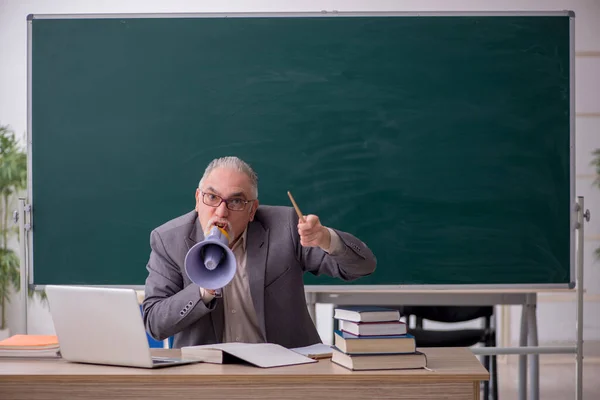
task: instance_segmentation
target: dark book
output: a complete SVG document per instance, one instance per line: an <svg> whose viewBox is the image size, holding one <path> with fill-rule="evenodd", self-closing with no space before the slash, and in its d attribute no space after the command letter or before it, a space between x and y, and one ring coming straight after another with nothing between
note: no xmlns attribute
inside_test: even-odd
<svg viewBox="0 0 600 400"><path fill-rule="evenodd" d="M417 351L413 353L403 354L378 354L360 355L346 354L334 348L331 361L341 366L354 371L369 370L411 369L427 368L427 360L425 354Z"/></svg>
<svg viewBox="0 0 600 400"><path fill-rule="evenodd" d="M415 338L410 334L391 336L359 336L336 330L334 333L334 345L344 353L355 354L386 353L412 353L416 351L416 345Z"/></svg>
<svg viewBox="0 0 600 400"><path fill-rule="evenodd" d="M399 310L375 306L347 306L334 309L334 318L349 321L362 322L398 321L400 318Z"/></svg>

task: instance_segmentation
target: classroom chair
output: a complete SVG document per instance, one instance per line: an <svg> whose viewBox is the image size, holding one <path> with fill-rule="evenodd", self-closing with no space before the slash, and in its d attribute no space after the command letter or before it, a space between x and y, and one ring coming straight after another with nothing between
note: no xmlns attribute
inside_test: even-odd
<svg viewBox="0 0 600 400"><path fill-rule="evenodd" d="M400 308L401 315L406 317L408 332L415 336L417 347L469 347L479 343L487 347L496 346L496 333L494 319L494 306L479 307L475 306L405 306ZM498 384L496 356L483 356L484 367L490 372L490 381L482 382L484 392L483 399L498 399ZM476 319L485 319L484 327L479 329L435 330L423 329L423 320L448 323L454 323L470 321ZM409 325L411 316L415 317L416 322L414 328Z"/></svg>

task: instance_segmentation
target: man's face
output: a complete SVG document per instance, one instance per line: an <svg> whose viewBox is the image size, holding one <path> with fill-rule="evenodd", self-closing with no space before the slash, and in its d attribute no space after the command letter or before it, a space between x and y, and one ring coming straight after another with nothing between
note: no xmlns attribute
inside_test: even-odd
<svg viewBox="0 0 600 400"><path fill-rule="evenodd" d="M242 234L249 222L253 220L258 204L258 200L245 204L243 209L239 211L235 211L227 208L225 201L215 207L208 205L203 202L203 191L209 201L217 203L220 201L219 197L230 202L230 204L244 204L243 201L250 200L254 200L251 182L247 175L234 169L224 167L214 169L204 181L201 188L196 190L196 207L203 230L206 235L209 232L211 227L215 225L231 230L230 235L230 241L233 242L238 236Z"/></svg>

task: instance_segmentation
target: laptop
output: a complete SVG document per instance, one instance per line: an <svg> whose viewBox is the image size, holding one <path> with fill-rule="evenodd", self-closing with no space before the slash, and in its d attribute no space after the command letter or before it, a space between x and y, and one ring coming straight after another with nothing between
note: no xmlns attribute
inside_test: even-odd
<svg viewBox="0 0 600 400"><path fill-rule="evenodd" d="M149 368L157 368L194 363L199 361L176 358L151 356L150 350L135 289L49 285L45 288L62 358L68 361L83 363Z"/></svg>

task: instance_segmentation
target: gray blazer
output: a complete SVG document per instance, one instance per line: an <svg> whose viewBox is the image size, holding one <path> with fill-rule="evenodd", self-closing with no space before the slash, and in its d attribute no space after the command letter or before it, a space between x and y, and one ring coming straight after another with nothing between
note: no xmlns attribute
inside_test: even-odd
<svg viewBox="0 0 600 400"><path fill-rule="evenodd" d="M316 247L306 248L301 246L297 228L298 218L292 207L259 206L254 220L248 224L247 241L247 270L252 301L256 311L258 322L267 341L290 348L311 345L321 341L307 309L302 275L307 271L317 275L323 274L348 281L371 274L375 270L376 260L373 254L365 244L350 234L336 230L346 248L341 254L333 256ZM151 252L147 266L148 274L145 286L145 298L143 304L143 316L146 329L153 338L161 340L174 335L174 347L218 343L222 340L224 319L222 299L215 299L206 306L201 298L199 287L190 281L184 269L184 260L189 248L205 238L197 214L193 211L170 221L152 231L150 238Z"/></svg>

